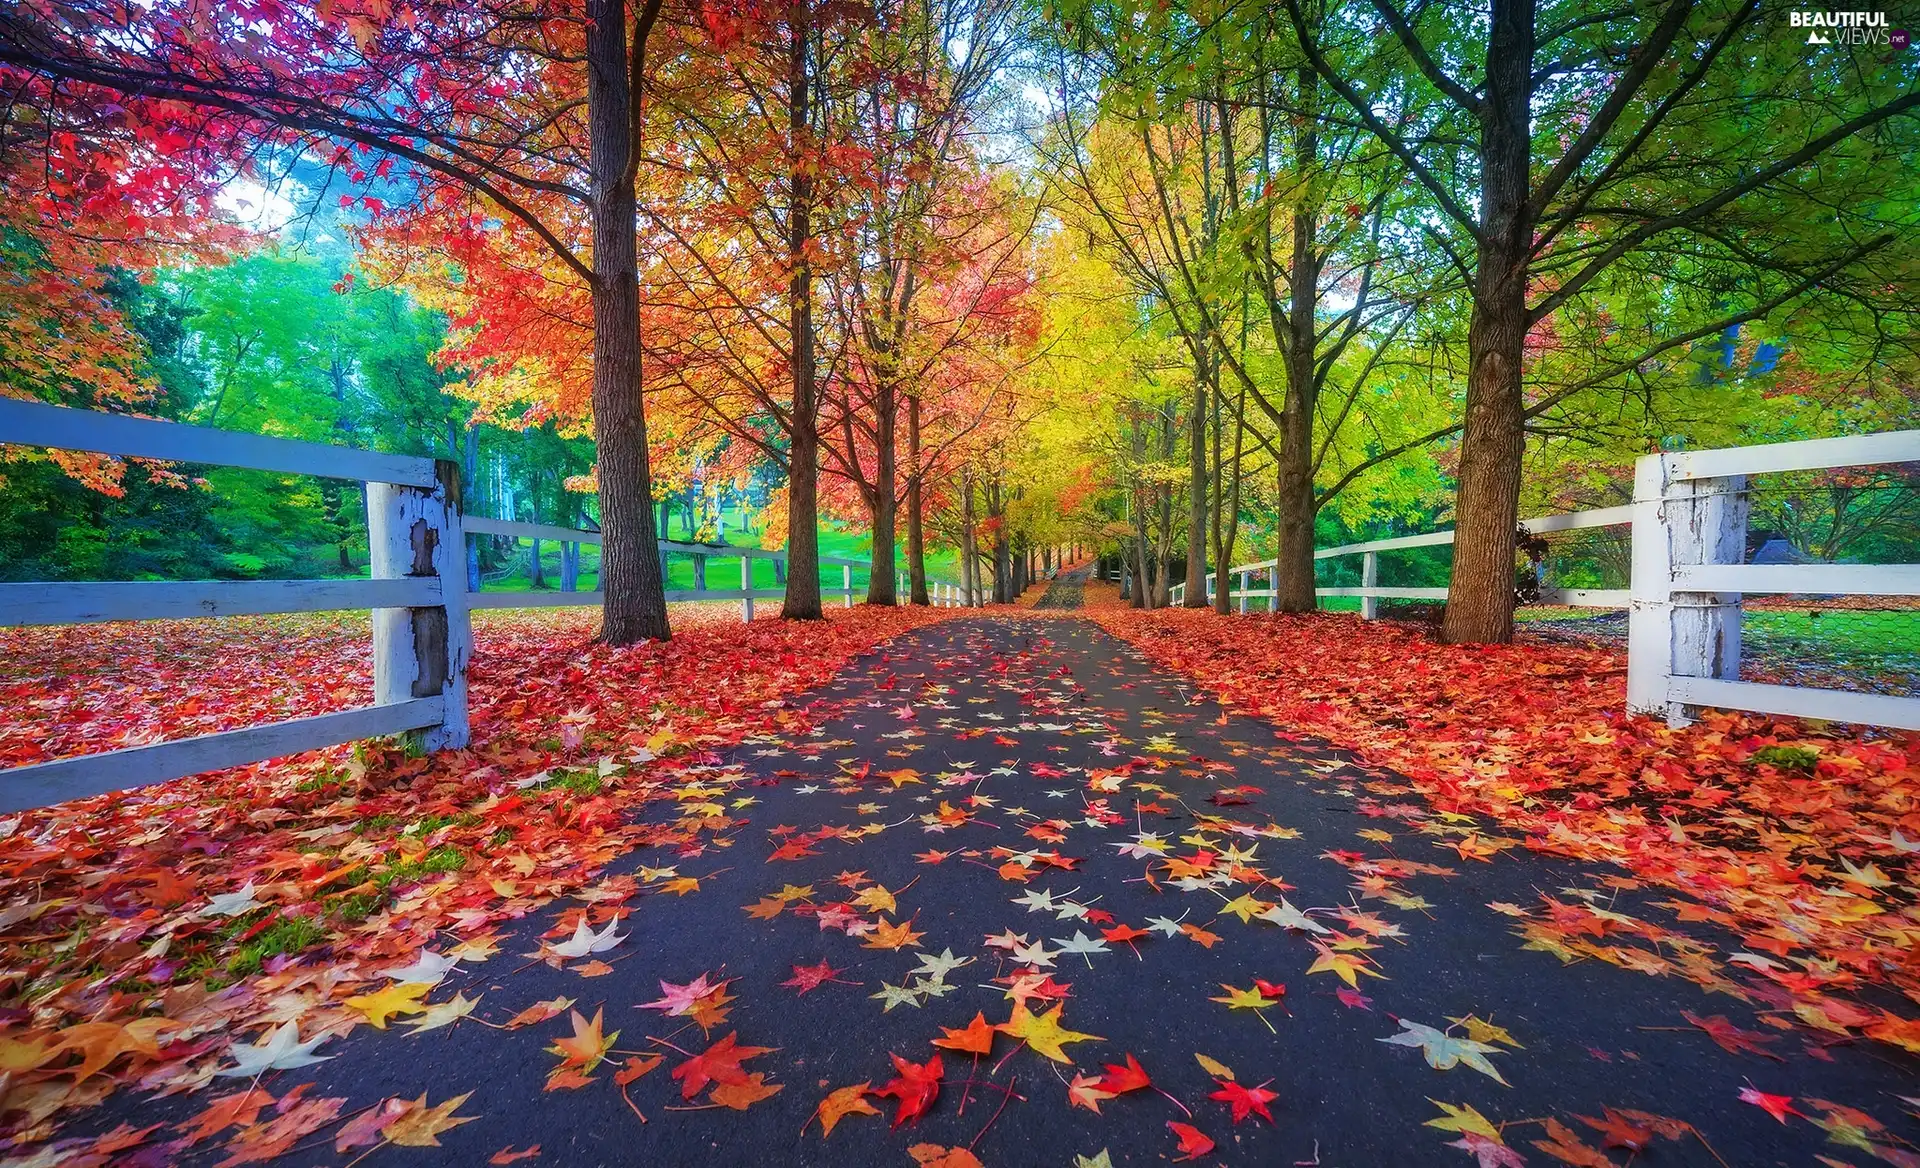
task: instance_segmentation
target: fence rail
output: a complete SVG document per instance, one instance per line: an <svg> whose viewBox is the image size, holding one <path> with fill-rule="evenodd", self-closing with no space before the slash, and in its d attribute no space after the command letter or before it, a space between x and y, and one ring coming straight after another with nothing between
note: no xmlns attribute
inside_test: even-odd
<svg viewBox="0 0 1920 1168"><path fill-rule="evenodd" d="M470 609L602 604L602 592L471 590L464 565L467 535L489 535L548 540L574 545L602 543L600 532L463 515L455 463L0 398L0 443L160 461L208 464L365 482L371 578L253 581L0 583L0 627L364 609L371 613L375 705L0 770L0 814L140 786L372 737L405 734L427 750L464 747L468 738L466 676L471 647ZM668 591L668 601L738 600L750 621L755 600L779 598L784 590L752 587L751 566L757 558L785 562L786 552L662 541L659 553L696 556L696 588ZM709 590L704 569L707 558L739 558L740 587ZM823 557L822 564L842 566L842 587L823 590L853 604L853 560ZM944 606L967 602L954 585L934 583L934 602Z"/></svg>
<svg viewBox="0 0 1920 1168"><path fill-rule="evenodd" d="M0 439L6 443L137 458L219 465L365 482L372 579L357 580L229 581L103 583L28 583L0 585L0 626L357 609L372 611L375 702L372 706L0 771L0 812L144 785L373 736L406 733L428 749L465 746L468 737L465 670L471 646L465 583L458 564L460 500L457 471L451 463L0 398Z"/></svg>
<svg viewBox="0 0 1920 1168"><path fill-rule="evenodd" d="M1701 708L1730 709L1920 731L1920 698L1739 681L1742 596L1774 594L1833 596L1920 596L1920 564L1746 564L1747 476L1920 462L1920 430L1644 456L1636 465L1635 500L1629 505L1535 518L1519 525L1531 535L1619 525L1632 528L1632 579L1629 589L1542 589L1539 604L1628 610L1628 707L1683 723ZM1318 549L1315 560L1362 555L1362 585L1316 588L1319 597L1359 597L1364 619L1377 618L1380 599L1446 600L1448 588L1379 586L1379 553L1452 544L1456 533L1447 530ZM1272 559L1229 567L1240 586L1227 592L1245 614L1251 600L1276 598ZM1209 600L1216 594L1216 572L1205 576ZM1266 588L1252 587L1253 575L1269 572ZM1170 589L1175 604L1184 600L1184 584Z"/></svg>
<svg viewBox="0 0 1920 1168"><path fill-rule="evenodd" d="M788 553L782 550L661 540L656 541L665 579L667 555L684 555L695 560L695 588L666 590L665 599L671 603L740 600L744 620L753 620L754 601L784 598L785 587L755 588L752 579L752 563L759 559L787 565ZM603 543L601 532L524 522L470 517L464 521L466 534L596 545ZM601 604L603 592L520 590L507 592L471 591L469 605L478 608L551 607ZM848 608L861 590L853 584L853 570L870 567L867 561L820 555L818 564L843 569L840 587L822 586L822 595L841 597ZM708 560L740 560L739 588L710 588L706 585ZM929 601L936 607L962 606L969 603L959 587L945 582L929 581ZM903 594L908 588L908 573L896 572L896 589Z"/></svg>
<svg viewBox="0 0 1920 1168"><path fill-rule="evenodd" d="M1314 551L1316 562L1356 555L1363 557L1361 585L1316 587L1316 597L1361 598L1363 619L1376 619L1379 599L1445 601L1449 588L1384 586L1378 584L1379 553L1451 545L1456 532L1448 530L1341 545ZM1544 516L1523 521L1520 528L1532 535L1631 524L1633 513L1631 505ZM1228 591L1242 613L1248 612L1250 599L1265 598L1271 603L1278 596L1275 558L1231 567L1228 572L1239 579L1239 587ZM1604 589L1547 589L1542 592L1540 603L1580 607L1623 609L1628 607L1628 591ZM1251 577L1260 572L1268 573L1267 588L1251 588ZM1174 585L1169 592L1175 604L1185 600L1185 584ZM1205 574L1208 600L1214 598L1216 573Z"/></svg>
<svg viewBox="0 0 1920 1168"><path fill-rule="evenodd" d="M1920 462L1920 431L1897 432L1706 451L1647 455L1636 462L1627 696L1629 708L1683 722L1695 708L1710 707L1920 730L1920 698L1739 681L1743 594L1790 593L1844 596L1909 596L1920 594L1920 565L1745 564L1750 475Z"/></svg>

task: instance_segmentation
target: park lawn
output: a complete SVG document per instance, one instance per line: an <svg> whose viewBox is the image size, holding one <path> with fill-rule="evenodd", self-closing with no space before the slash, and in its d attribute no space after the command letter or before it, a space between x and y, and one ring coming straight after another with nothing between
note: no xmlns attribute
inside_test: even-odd
<svg viewBox="0 0 1920 1168"><path fill-rule="evenodd" d="M1834 610L1750 609L1743 615L1743 630L1763 635L1773 649L1781 651L1810 650L1824 654L1844 654L1878 658L1898 654L1920 656L1920 610Z"/></svg>
<svg viewBox="0 0 1920 1168"><path fill-rule="evenodd" d="M819 554L824 558L850 559L864 565L871 557L871 539L867 531L824 520L819 529ZM739 588L738 558L729 558L724 549L716 549L707 560L707 587L711 589ZM958 581L958 553L952 548L931 549L926 559L929 583ZM670 554L667 563L667 590L690 590L695 586L694 563L690 555ZM541 547L546 589L558 591L560 575L560 551L558 543L543 541ZM730 510L723 513L727 541L734 546L758 547L757 532L742 532L738 513ZM579 591L593 591L598 585L598 550L589 546L584 549ZM752 586L757 589L779 588L772 561L760 559L753 562ZM523 571L486 585L488 591L532 591L531 578ZM844 577L838 565L823 565L820 578L826 587L841 588ZM853 586L864 591L870 573L859 565L853 569ZM899 549L899 563L905 567L904 539ZM669 529L676 540L682 537L677 523Z"/></svg>

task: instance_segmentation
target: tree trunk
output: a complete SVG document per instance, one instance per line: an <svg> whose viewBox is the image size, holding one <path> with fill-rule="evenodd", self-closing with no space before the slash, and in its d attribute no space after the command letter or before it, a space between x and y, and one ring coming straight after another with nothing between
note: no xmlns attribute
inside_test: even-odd
<svg viewBox="0 0 1920 1168"><path fill-rule="evenodd" d="M589 83L589 123L594 281L591 296L594 322L592 395L603 537L600 582L604 593L602 639L615 646L670 636L652 518L650 473L642 391L637 263L637 205L629 163L632 149L630 72L624 2L589 0L586 49Z"/></svg>
<svg viewBox="0 0 1920 1168"><path fill-rule="evenodd" d="M875 409L876 455L874 488L869 501L872 525L870 575L866 603L887 606L897 605L896 584L898 568L896 551L897 485L895 442L897 393L890 379L882 376L875 388Z"/></svg>
<svg viewBox="0 0 1920 1168"><path fill-rule="evenodd" d="M1487 58L1487 99L1481 122L1482 224L1478 246L1473 312L1469 329L1469 376L1456 499L1455 539L1449 595L1441 635L1449 643L1506 643L1512 639L1516 530L1524 440L1523 429L1522 363L1528 322L1526 299L1535 216L1530 208L1530 92L1535 30L1533 0L1494 0Z"/></svg>
<svg viewBox="0 0 1920 1168"><path fill-rule="evenodd" d="M1204 359L1196 363L1194 393L1189 426L1189 529L1184 606L1190 608L1204 608L1208 606L1204 579L1207 565L1208 489L1206 439L1207 435L1206 414L1208 372ZM1217 569L1224 574L1227 565L1220 564Z"/></svg>
<svg viewBox="0 0 1920 1168"><path fill-rule="evenodd" d="M1161 608L1170 606L1171 584L1171 554L1174 531L1174 514L1171 484L1163 484L1158 489L1159 538L1155 550L1157 574L1155 578L1154 607ZM1170 413L1162 413L1160 420L1160 462L1171 463L1175 450L1174 422Z"/></svg>
<svg viewBox="0 0 1920 1168"><path fill-rule="evenodd" d="M1146 520L1146 509L1136 501L1133 511L1134 533L1134 550L1132 607L1149 610L1155 607L1150 581L1149 562L1149 539Z"/></svg>
<svg viewBox="0 0 1920 1168"><path fill-rule="evenodd" d="M1242 481L1240 466L1244 433L1240 419L1244 416L1240 409L1235 410L1235 439L1231 464L1231 491L1228 486L1229 474L1224 452L1223 432L1226 425L1226 412L1222 407L1221 392L1215 385L1211 424L1212 452L1216 481L1212 507L1211 533L1214 559L1223 572L1231 565L1237 540ZM1223 593L1215 598L1215 610L1218 615L1229 615L1231 609L1228 597ZM1244 388L1240 404L1244 406Z"/></svg>
<svg viewBox="0 0 1920 1168"><path fill-rule="evenodd" d="M790 186L787 259L791 273L788 293L792 378L788 540L789 577L781 613L786 619L823 619L819 575L817 490L819 446L811 267L805 248L812 236L813 177L810 161L800 157L809 129L810 62L808 9L805 0L789 4L789 70L788 74Z"/></svg>
<svg viewBox="0 0 1920 1168"><path fill-rule="evenodd" d="M478 441L477 427L469 426L464 435L463 472L463 492L468 492L465 505L469 508L467 514L485 514L485 496L479 474ZM464 552L469 592L480 591L482 584L482 547L487 541L483 538L467 537Z"/></svg>
<svg viewBox="0 0 1920 1168"><path fill-rule="evenodd" d="M1277 554L1275 611L1306 612L1315 611L1314 524L1316 509L1312 468L1318 389L1318 290L1319 260L1314 247L1317 227L1312 180L1318 149L1317 129L1311 116L1317 93L1316 76L1304 67L1298 72L1303 112L1295 121L1294 141L1296 202L1291 215L1292 246L1288 262L1288 308L1284 349L1286 396L1283 406L1276 506Z"/></svg>
<svg viewBox="0 0 1920 1168"><path fill-rule="evenodd" d="M974 497L972 470L968 468L962 471L962 522L961 539L962 581L965 602L970 608L982 604L980 572L975 524Z"/></svg>
<svg viewBox="0 0 1920 1168"><path fill-rule="evenodd" d="M909 603L925 607L930 604L926 574L924 540L923 493L924 470L921 463L920 403L917 397L909 397L907 404L908 428L907 551L909 578Z"/></svg>

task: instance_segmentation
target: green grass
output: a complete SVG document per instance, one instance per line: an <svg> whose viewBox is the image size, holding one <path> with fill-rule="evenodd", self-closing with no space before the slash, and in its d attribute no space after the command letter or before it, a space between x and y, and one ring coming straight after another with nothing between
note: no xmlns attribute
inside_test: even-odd
<svg viewBox="0 0 1920 1168"><path fill-rule="evenodd" d="M562 788L583 796L591 796L599 794L604 785L604 780L594 771L575 771L561 773L534 788L542 790Z"/></svg>
<svg viewBox="0 0 1920 1168"><path fill-rule="evenodd" d="M1920 611L1866 611L1826 610L1815 617L1805 610L1748 610L1743 616L1743 632L1764 638L1770 649L1788 651L1804 647L1818 648L1824 652L1879 657L1895 654L1920 655Z"/></svg>
<svg viewBox="0 0 1920 1168"><path fill-rule="evenodd" d="M329 915L347 924L358 924L381 910L390 902L393 887L423 880L431 876L458 871L465 867L468 856L459 848L450 844L443 844L412 860L397 860L398 853L388 853L386 867L375 875L359 869L338 880L339 886L356 888L370 880L374 887L335 897L327 907ZM472 817L463 817L449 822L462 822Z"/></svg>
<svg viewBox="0 0 1920 1168"><path fill-rule="evenodd" d="M1799 747L1775 745L1765 747L1752 753L1751 760L1756 763L1770 765L1783 770L1811 771L1818 765L1819 755L1815 750Z"/></svg>
<svg viewBox="0 0 1920 1168"><path fill-rule="evenodd" d="M297 953L318 942L325 936L326 930L318 921L304 917L295 917L277 921L251 940L240 946L226 964L228 976L241 977L258 972L265 960L278 955Z"/></svg>
<svg viewBox="0 0 1920 1168"><path fill-rule="evenodd" d="M822 557L849 559L864 564L871 556L870 534L829 522L818 529L819 552ZM708 589L736 589L740 586L739 561L719 549L707 558L706 581ZM927 554L928 581L954 581L959 579L958 552L952 549L937 549ZM667 563L667 590L692 590L695 585L694 561L690 555L670 554ZM558 591L560 576L560 549L557 543L543 540L541 561L547 589ZM598 548L583 547L578 591L594 591L598 586ZM733 546L759 547L757 532L740 532L738 515L730 510L726 515L726 540ZM772 560L756 559L752 565L751 586L756 589L779 588ZM489 591L531 591L531 577L523 571L487 585ZM838 565L825 565L820 576L825 587L842 588L844 577ZM862 565L853 568L853 585L864 591L870 575ZM904 536L896 553L900 567L905 568ZM674 540L683 538L677 521L669 530Z"/></svg>
<svg viewBox="0 0 1920 1168"><path fill-rule="evenodd" d="M1896 656L1920 656L1920 611L1894 610L1855 611L1851 610L1764 609L1747 608L1742 615L1743 638L1752 646L1773 653L1806 653L1829 657L1878 659ZM1546 620L1566 622L1605 616L1609 610L1522 609L1515 614L1518 622Z"/></svg>

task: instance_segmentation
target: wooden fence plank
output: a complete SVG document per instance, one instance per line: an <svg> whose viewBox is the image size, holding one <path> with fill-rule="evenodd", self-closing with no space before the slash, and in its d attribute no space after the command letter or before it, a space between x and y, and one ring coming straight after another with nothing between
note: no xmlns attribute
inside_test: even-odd
<svg viewBox="0 0 1920 1168"><path fill-rule="evenodd" d="M602 541L602 533L542 524L501 520L475 516L463 516L462 523L466 534L483 534L599 545Z"/></svg>
<svg viewBox="0 0 1920 1168"><path fill-rule="evenodd" d="M431 697L390 705L374 706L115 751L50 761L0 772L0 814L108 792L141 787L189 775L273 759L341 743L440 725L446 709L443 698Z"/></svg>
<svg viewBox="0 0 1920 1168"><path fill-rule="evenodd" d="M1771 685L1713 678L1676 676L1670 679L1668 701L1676 705L1747 711L1841 722L1920 730L1920 699L1896 696L1794 686Z"/></svg>
<svg viewBox="0 0 1920 1168"><path fill-rule="evenodd" d="M1614 609L1626 609L1630 607L1631 591L1626 589L1547 589L1541 593L1539 604Z"/></svg>
<svg viewBox="0 0 1920 1168"><path fill-rule="evenodd" d="M1316 588L1316 596L1357 597L1365 598L1369 596L1392 599L1433 600L1446 600L1449 590L1444 587L1396 587L1388 586L1371 588L1361 587L1328 587Z"/></svg>
<svg viewBox="0 0 1920 1168"><path fill-rule="evenodd" d="M1630 505L1545 516L1521 521L1519 527L1534 534L1632 524L1634 508Z"/></svg>
<svg viewBox="0 0 1920 1168"><path fill-rule="evenodd" d="M1673 567L1672 576L1674 591L1773 594L1920 596L1920 565L1788 564L1704 564Z"/></svg>
<svg viewBox="0 0 1920 1168"><path fill-rule="evenodd" d="M1670 480L1679 481L1845 467L1920 462L1920 429L1669 454L1663 455Z"/></svg>
<svg viewBox="0 0 1920 1168"><path fill-rule="evenodd" d="M187 424L0 398L0 440L17 445L83 451L117 456L209 464L333 478L429 487L436 484L433 460L194 426Z"/></svg>
<svg viewBox="0 0 1920 1168"><path fill-rule="evenodd" d="M537 607L602 606L605 594L601 591L577 592L508 591L504 592L468 592L468 608L473 609L503 609Z"/></svg>
<svg viewBox="0 0 1920 1168"><path fill-rule="evenodd" d="M442 585L435 579L396 580L332 580L147 582L47 582L0 584L0 627L96 623L108 621L192 618L274 613L394 608L436 605L442 603Z"/></svg>

